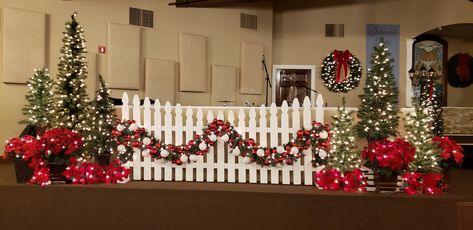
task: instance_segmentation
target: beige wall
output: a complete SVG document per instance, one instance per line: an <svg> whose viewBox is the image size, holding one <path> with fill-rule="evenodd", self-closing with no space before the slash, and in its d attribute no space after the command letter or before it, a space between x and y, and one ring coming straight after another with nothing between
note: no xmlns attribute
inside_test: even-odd
<svg viewBox="0 0 473 230"><path fill-rule="evenodd" d="M414 37L436 27L452 24L473 22L473 3L463 0L421 0L349 1L353 3L336 4L343 1L311 1L307 0L293 1L276 0L274 7L273 64L308 64L317 65L316 90L322 94L329 106L338 106L341 102L341 97L345 95L348 106L358 106L360 102L358 95L363 93L365 75L363 75L360 86L346 94L341 94L329 92L324 85L320 77L320 66L325 56L334 49L348 49L359 58L363 66L366 66L365 59L365 24L400 24L400 95L401 107L405 106L406 54L406 39ZM338 23L345 24L345 38L325 38L324 31L326 23Z"/></svg>
<svg viewBox="0 0 473 230"><path fill-rule="evenodd" d="M208 37L208 76L212 64L240 67L240 41L250 41L264 43L267 64L308 64L317 65L316 90L322 93L329 106L337 106L341 101L341 95L345 95L348 106L357 106L361 103L358 98L364 85L363 79L359 87L347 94L330 93L322 84L319 74L321 61L332 49L348 49L360 59L365 67L365 24L400 24L401 32L400 61L401 75L400 90L401 108L404 104L405 96L406 61L406 48L405 41L433 28L449 24L473 22L473 4L465 0L376 0L337 4L344 1L312 1L308 0L288 1L275 0L274 11L271 4L243 9L191 8L177 8L168 6L168 0L97 0L93 1L29 0L0 0L0 7L10 7L44 12L48 14L48 64L55 77L64 23L73 11L77 11L79 21L85 29L88 49L93 55L98 45L107 45L106 31L108 22L128 24L128 6L156 10L156 29L143 29L142 56L178 61L178 32L201 34ZM23 127L15 123L22 118L20 110L24 102L25 86L0 83L0 109L0 141L19 134ZM210 100L210 93L176 93L176 100L186 104L207 104ZM345 23L345 38L324 38L324 23ZM258 15L258 31L239 29L239 16L240 12ZM237 95L237 105L247 100L259 104L264 101L264 96L251 96ZM103 64L95 67L95 59L89 63L90 69L104 70L104 60L100 58L96 61ZM141 90L129 92L143 97L143 80ZM117 97L121 95L122 91L113 90L113 95Z"/></svg>
<svg viewBox="0 0 473 230"><path fill-rule="evenodd" d="M448 92L447 101L447 106L452 107L473 107L473 100L471 100L473 93L473 84L465 88L456 88L448 85L447 94ZM473 40L469 39L448 38L444 38L448 43L448 59L455 55L459 53L468 53L473 56Z"/></svg>
<svg viewBox="0 0 473 230"><path fill-rule="evenodd" d="M154 30L146 28L142 30L142 58L149 57L178 61L178 32L186 32L204 35L208 37L207 52L209 86L206 93L182 93L176 92L176 99L184 105L195 104L210 104L210 68L213 64L240 67L240 45L242 41L263 43L268 63L271 63L272 49L272 3L260 3L243 8L177 8L173 6L168 6L169 0L96 0L92 1L32 0L0 0L0 7L18 8L48 13L47 29L47 64L50 68L53 78L57 73L57 66L65 22L74 11L78 11L78 20L84 28L90 58L89 63L89 74L93 77L96 68L103 73L106 69L105 63L102 57L95 61L95 54L99 45L107 45L107 23L111 22L123 24L128 24L128 7L137 7L155 11L156 22ZM0 82L0 107L2 111L0 115L0 140L5 140L19 134L24 126L16 123L22 119L21 108L25 102L24 97L27 90L26 85L13 85ZM258 15L258 31L240 28L240 12ZM246 101L251 101L258 105L264 101L264 95L243 95L237 94L237 104L242 104ZM129 91L130 95L137 94L143 98L144 81L142 72L140 79L141 89L136 91ZM120 98L123 90L112 90L112 95ZM90 91L94 90L96 85L89 85ZM96 62L103 64L96 66ZM0 151L3 152L3 144Z"/></svg>

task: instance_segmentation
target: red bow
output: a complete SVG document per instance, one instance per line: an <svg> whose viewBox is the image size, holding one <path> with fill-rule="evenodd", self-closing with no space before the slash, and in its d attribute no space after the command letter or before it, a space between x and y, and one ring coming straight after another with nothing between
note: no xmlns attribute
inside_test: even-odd
<svg viewBox="0 0 473 230"><path fill-rule="evenodd" d="M469 81L470 72L469 65L470 62L472 57L467 53L463 54L459 53L457 57L459 63L458 66L458 74L461 82Z"/></svg>
<svg viewBox="0 0 473 230"><path fill-rule="evenodd" d="M333 57L336 62L337 62L336 79L335 79L337 83L339 83L346 79L348 71L348 62L352 55L351 54L348 50L345 50L344 52L337 50L335 50L333 54ZM344 77L342 80L340 77L342 66L344 69Z"/></svg>

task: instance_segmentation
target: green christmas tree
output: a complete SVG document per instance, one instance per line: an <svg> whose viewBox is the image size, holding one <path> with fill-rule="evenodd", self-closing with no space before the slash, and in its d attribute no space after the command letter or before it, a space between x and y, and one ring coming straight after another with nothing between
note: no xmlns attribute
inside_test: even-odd
<svg viewBox="0 0 473 230"><path fill-rule="evenodd" d="M441 89L441 84L435 83L435 80L431 79L421 80L420 89L421 92L420 97L423 104L425 104L428 109L428 113L432 120L432 130L435 135L439 136L443 136L444 128L444 121L442 113L443 113L442 104L442 95L438 93Z"/></svg>
<svg viewBox="0 0 473 230"><path fill-rule="evenodd" d="M58 82L55 88L56 103L55 112L56 115L54 125L56 127L63 127L75 130L80 132L85 128L88 109L88 99L86 91L85 81L87 74L86 68L87 64L84 56L86 52L85 41L83 34L83 29L76 20L76 12L71 16L72 20L66 23L66 31L62 40L64 44L61 50L60 61L58 65Z"/></svg>
<svg viewBox="0 0 473 230"><path fill-rule="evenodd" d="M394 78L391 55L382 37L379 44L374 47L374 52L371 59L371 69L368 70L366 81L366 85L364 89L364 95L361 95L362 103L357 114L360 119L357 128L359 136L365 137L370 141L384 139L390 136L395 136L397 133L397 128L399 123L398 92Z"/></svg>
<svg viewBox="0 0 473 230"><path fill-rule="evenodd" d="M431 128L431 117L425 112L426 108L418 103L420 102L415 102L415 111L411 113L407 114L405 126L406 130L406 140L412 144L416 149L414 160L409 166L411 171L422 172L440 172L441 168L438 162L440 161L439 154L441 150L433 143L432 138L433 136Z"/></svg>
<svg viewBox="0 0 473 230"><path fill-rule="evenodd" d="M53 80L49 76L48 70L45 68L40 69L35 69L34 75L30 77L28 82L29 90L25 97L27 102L22 109L22 113L27 117L19 123L33 125L39 127L47 127L51 124L53 117L54 112L53 109L53 103L54 105L52 86L53 88Z"/></svg>
<svg viewBox="0 0 473 230"><path fill-rule="evenodd" d="M328 164L338 169L342 172L350 171L360 166L361 162L357 148L355 137L356 137L356 128L353 122L352 116L353 112L348 112L345 108L345 100L343 97L343 107L338 107L338 113L332 117L332 125L333 129L332 146L329 157L329 161Z"/></svg>
<svg viewBox="0 0 473 230"><path fill-rule="evenodd" d="M113 129L116 127L116 116L114 112L113 104L108 87L104 82L101 76L99 76L101 85L100 89L96 92L94 100L92 101L88 120L88 128L85 136L86 140L84 146L86 156L94 156L107 154L111 154L116 147L116 143L111 134Z"/></svg>

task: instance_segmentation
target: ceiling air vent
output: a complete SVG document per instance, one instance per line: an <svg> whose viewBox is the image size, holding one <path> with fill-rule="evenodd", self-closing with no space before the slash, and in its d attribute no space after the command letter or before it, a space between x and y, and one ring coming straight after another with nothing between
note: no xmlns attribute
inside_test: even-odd
<svg viewBox="0 0 473 230"><path fill-rule="evenodd" d="M328 37L344 37L344 24L325 24L325 36Z"/></svg>
<svg viewBox="0 0 473 230"><path fill-rule="evenodd" d="M250 29L257 30L257 16L255 15L253 15L241 13L241 28L245 28Z"/></svg>
<svg viewBox="0 0 473 230"><path fill-rule="evenodd" d="M143 27L154 28L154 13L153 11L142 9L129 7L129 24L132 25L141 26Z"/></svg>

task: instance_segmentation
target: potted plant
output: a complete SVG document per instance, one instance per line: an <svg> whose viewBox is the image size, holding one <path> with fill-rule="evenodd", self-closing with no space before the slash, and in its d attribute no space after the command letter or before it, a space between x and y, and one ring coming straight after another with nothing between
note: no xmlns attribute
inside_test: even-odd
<svg viewBox="0 0 473 230"><path fill-rule="evenodd" d="M46 185L53 181L65 182L66 178L64 177L63 172L69 164L72 157L77 158L79 155L79 151L82 146L82 136L75 131L63 128L55 128L45 132L42 136L33 137L28 135L20 138L14 138L8 141L5 147L5 157L22 159L24 161L29 162L28 166L34 170L33 175L30 181L33 183L38 183L42 185Z"/></svg>
<svg viewBox="0 0 473 230"><path fill-rule="evenodd" d="M370 143L368 147L365 147L362 153L362 158L365 162L365 165L373 170L375 174L375 184L378 191L395 191L397 186L397 176L408 169L409 165L414 159L415 149L412 145L401 138L397 138L395 141L387 140L383 140Z"/></svg>
<svg viewBox="0 0 473 230"><path fill-rule="evenodd" d="M101 86L99 90L97 91L94 99L91 103L90 111L87 119L90 129L85 131L84 155L90 157L94 157L96 162L101 165L104 166L109 164L113 152L116 148L117 144L112 132L117 125L117 121L112 100L110 97L110 91L100 75L99 76Z"/></svg>

